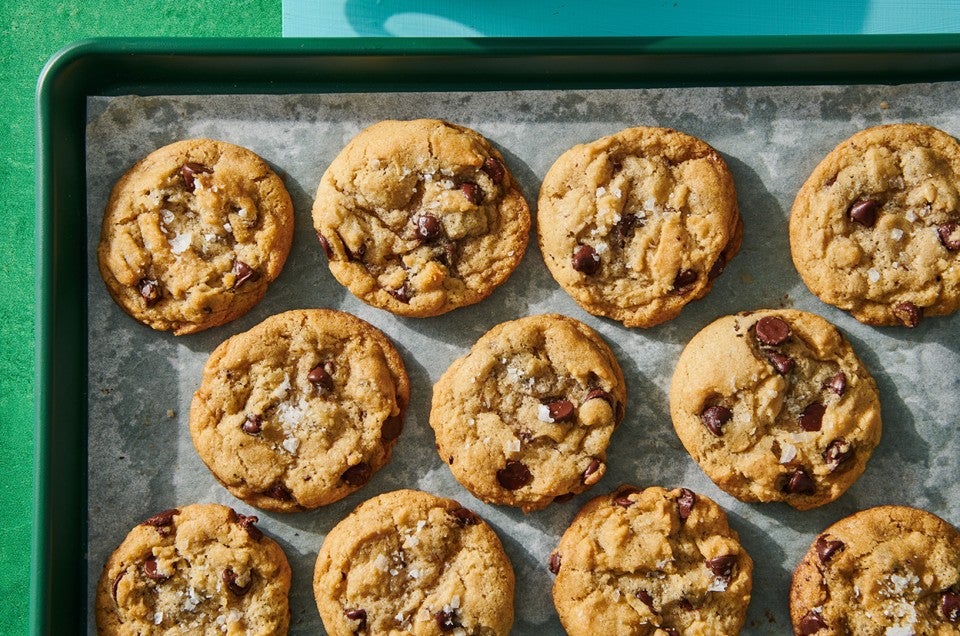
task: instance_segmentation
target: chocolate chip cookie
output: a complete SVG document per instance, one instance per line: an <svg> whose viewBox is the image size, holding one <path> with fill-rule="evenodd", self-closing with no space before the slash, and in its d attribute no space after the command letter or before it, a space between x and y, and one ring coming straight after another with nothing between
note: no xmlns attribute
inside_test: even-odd
<svg viewBox="0 0 960 636"><path fill-rule="evenodd" d="M582 492L600 480L606 471L606 449L615 427L622 420L626 394L622 371L612 351L596 332L574 319L554 314L529 316L498 325L482 336L466 355L455 361L435 385L429 422L436 433L436 449L461 484L485 502L517 506L527 511L543 508L555 499Z"/></svg>
<svg viewBox="0 0 960 636"><path fill-rule="evenodd" d="M905 635L946 636L960 633L960 533L946 521L926 511L902 506L882 506L858 512L835 523L819 535L795 570L790 593L790 612L795 633L801 635Z"/></svg>
<svg viewBox="0 0 960 636"><path fill-rule="evenodd" d="M366 484L376 470L386 464L402 428L404 412L409 400L409 382L402 359L388 338L373 326L345 312L327 309L293 310L269 318L247 332L233 336L214 350L205 365L201 385L194 395L190 413L190 432L200 457L217 478L233 495L261 509L283 512L310 509L336 501Z"/></svg>
<svg viewBox="0 0 960 636"><path fill-rule="evenodd" d="M686 450L719 487L741 500L751 502L783 501L803 511L835 500L861 475L881 433L880 406L875 382L838 329L820 317L797 309L750 311L718 319L699 332L683 350L671 381L670 406L673 424Z"/></svg>
<svg viewBox="0 0 960 636"><path fill-rule="evenodd" d="M552 573L556 574L552 597L564 628L572 636L618 635L623 634L677 636L684 634L737 634L743 625L751 595L753 562L741 545L737 533L729 527L725 513L715 502L686 488L667 490L657 486L640 490L625 485L613 493L593 498L576 516L547 562Z"/></svg>
<svg viewBox="0 0 960 636"><path fill-rule="evenodd" d="M196 634L251 634L272 635L286 633L290 619L288 596L291 580L291 571L281 547L256 527L257 517L239 514L230 508L216 504L193 504L159 513L134 527L105 564L96 591L96 622L100 635L189 633Z"/></svg>
<svg viewBox="0 0 960 636"><path fill-rule="evenodd" d="M482 300L507 279L521 259L528 241L530 218L528 205L501 155L484 137L472 130L436 119L424 119L409 121L382 121L365 129L348 143L327 169L319 185L313 209L314 225L334 277L365 303L405 316L433 316Z"/></svg>
<svg viewBox="0 0 960 636"><path fill-rule="evenodd" d="M538 237L544 260L557 282L588 312L622 321L627 327L649 327L676 317L688 302L704 297L741 245L742 227L733 179L722 157L705 142L678 131L654 127L636 127L575 147L561 155L546 174L540 191L538 211Z"/></svg>
<svg viewBox="0 0 960 636"><path fill-rule="evenodd" d="M182 335L217 326L243 315L261 300L269 285L280 273L290 249L294 223L293 205L282 181L259 156L242 147L209 139L192 139L174 143L154 151L131 168L114 186L105 211L98 250L98 267L111 295L124 311L149 327Z"/></svg>
<svg viewBox="0 0 960 636"><path fill-rule="evenodd" d="M357 634L509 634L514 614L514 572L496 534L478 515L454 501L413 490L402 490L382 494L363 503L332 529L323 542L316 563L313 588L324 627L331 636Z"/></svg>
<svg viewBox="0 0 960 636"><path fill-rule="evenodd" d="M893 124L864 129L838 145L814 170L797 195L790 217L790 242L793 262L808 288L824 301L848 311L857 319L867 324L916 326L923 316L948 315L960 307L960 144L947 133L928 126L913 124Z"/></svg>

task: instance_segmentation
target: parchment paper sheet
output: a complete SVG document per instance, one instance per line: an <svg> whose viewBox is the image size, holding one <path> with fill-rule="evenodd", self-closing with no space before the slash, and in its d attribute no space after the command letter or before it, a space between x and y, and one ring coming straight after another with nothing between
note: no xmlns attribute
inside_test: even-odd
<svg viewBox="0 0 960 636"><path fill-rule="evenodd" d="M102 564L133 525L161 510L194 502L220 502L260 518L260 527L281 543L293 566L291 634L323 634L311 592L312 569L321 541L330 528L363 500L381 492L410 486L455 499L481 514L498 531L517 573L515 634L563 634L552 604L547 557L578 508L588 499L624 483L688 487L721 503L757 566L745 634L789 633L787 596L792 570L818 532L845 515L873 505L896 503L920 506L960 525L960 441L956 432L960 405L960 315L924 320L916 330L868 327L813 297L796 274L789 255L787 220L794 195L819 160L840 141L867 125L918 120L960 136L960 84L898 86L707 88L466 93L341 94L272 96L95 97L88 104L89 479L88 598L92 621L93 594ZM745 229L743 247L707 298L689 305L677 319L650 330L632 330L585 313L558 287L543 264L534 235L517 272L489 298L475 306L430 319L403 319L362 304L332 278L312 227L310 208L319 179L333 157L361 128L384 118L438 117L477 129L501 149L534 209L541 178L565 149L633 125L669 126L704 139L723 154L734 174ZM327 306L352 312L384 330L401 349L412 383L412 401L392 461L358 492L340 502L309 512L287 515L261 512L232 497L215 481L195 453L188 432L189 405L208 355L221 341L282 310ZM683 449L670 423L667 398L673 367L685 342L714 318L740 310L787 305L818 313L840 327L878 381L883 409L884 434L863 477L838 501L813 511L798 512L783 504L745 505L716 488ZM296 235L287 266L259 306L233 323L180 339L145 328L126 316L110 299L96 269L95 254L102 214L112 184L138 159L168 142L200 136L225 140L253 149L283 175L296 207ZM432 385L444 370L494 324L517 317L550 311L566 314L592 325L613 346L627 377L628 393L625 421L612 437L608 472L599 484L570 502L526 515L512 508L483 505L457 483L436 453L428 416Z"/></svg>

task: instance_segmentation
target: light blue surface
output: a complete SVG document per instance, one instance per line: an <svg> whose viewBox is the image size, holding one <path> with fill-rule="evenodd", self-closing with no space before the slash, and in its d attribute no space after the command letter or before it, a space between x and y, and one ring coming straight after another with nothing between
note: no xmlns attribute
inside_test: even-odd
<svg viewBox="0 0 960 636"><path fill-rule="evenodd" d="M432 37L437 36L639 36L948 33L960 33L960 0L792 0L776 0L752 3L732 0L615 0L604 2L526 0L283 0L283 35L287 37L390 36Z"/></svg>

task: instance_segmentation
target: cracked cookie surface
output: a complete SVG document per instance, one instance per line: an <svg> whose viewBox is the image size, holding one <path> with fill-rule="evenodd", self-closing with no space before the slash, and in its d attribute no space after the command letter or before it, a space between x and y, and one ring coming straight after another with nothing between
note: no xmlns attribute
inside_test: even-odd
<svg viewBox="0 0 960 636"><path fill-rule="evenodd" d="M114 186L103 217L97 263L109 292L125 312L150 327L182 335L217 326L241 316L261 300L268 286L280 273L290 249L294 223L293 205L282 181L259 156L244 148L208 138L179 141L154 151L130 169Z"/></svg>
<svg viewBox="0 0 960 636"><path fill-rule="evenodd" d="M670 394L670 410L676 433L691 456L719 487L739 499L750 502L783 501L803 511L835 500L861 475L881 433L880 405L875 383L839 330L821 317L806 312L786 309L748 312L722 317L701 330L683 350L673 375Z"/></svg>
<svg viewBox="0 0 960 636"><path fill-rule="evenodd" d="M239 514L230 508L217 504L192 504L157 514L133 528L104 566L96 593L96 617L98 633L104 635L226 634L253 634L272 635L286 633L289 623L288 595L292 573L282 549L254 525L258 518Z"/></svg>
<svg viewBox="0 0 960 636"><path fill-rule="evenodd" d="M923 510L902 506L882 506L858 512L835 523L818 536L795 570L790 592L790 611L795 634L806 635L884 636L916 634L942 636L960 634L960 533L946 521Z"/></svg>
<svg viewBox="0 0 960 636"><path fill-rule="evenodd" d="M742 227L733 179L722 157L704 141L674 130L652 127L634 127L569 150L558 158L543 180L538 203L538 238L545 263L561 287L588 312L618 320L630 327L649 327L676 317L688 302L704 297L742 243Z"/></svg>
<svg viewBox="0 0 960 636"><path fill-rule="evenodd" d="M790 217L790 244L794 264L809 289L824 301L848 311L856 318L866 324L916 326L923 316L951 314L960 306L960 144L944 131L918 124L891 124L864 129L840 144L818 164L797 195Z"/></svg>
<svg viewBox="0 0 960 636"><path fill-rule="evenodd" d="M348 143L323 174L313 208L314 225L334 277L365 303L405 316L432 316L481 301L508 278L521 259L529 238L530 215L527 203L501 155L483 136L469 129L432 118L407 121L383 121L366 128Z"/></svg>
<svg viewBox="0 0 960 636"><path fill-rule="evenodd" d="M317 559L313 585L317 605L327 633L332 635L369 634L402 634L509 635L514 613L514 571L495 532L476 514L452 500L413 490L387 492L363 503L331 530L324 540Z"/></svg>
<svg viewBox="0 0 960 636"><path fill-rule="evenodd" d="M563 626L570 636L631 633L636 635L677 636L684 634L722 635L737 634L744 623L752 589L752 559L740 545L737 533L729 527L724 511L710 499L686 489L667 490L661 487L637 488L623 486L613 493L591 499L578 513L549 558L549 569L556 574L552 595Z"/></svg>
<svg viewBox="0 0 960 636"><path fill-rule="evenodd" d="M435 431L437 450L458 481L479 498L487 502L517 506L527 511L543 508L556 498L580 493L599 481L605 473L606 449L613 431L623 416L626 392L622 371L611 349L594 330L573 319L553 313L526 317L498 325L482 336L466 355L456 360L435 384L429 422Z"/></svg>
<svg viewBox="0 0 960 636"><path fill-rule="evenodd" d="M197 452L215 476L234 496L262 509L284 512L315 508L335 501L365 485L375 471L386 464L402 428L404 412L409 401L409 382L402 359L390 340L375 327L345 312L327 309L293 310L270 317L252 329L228 339L214 350L205 365L201 383L192 400L189 429Z"/></svg>

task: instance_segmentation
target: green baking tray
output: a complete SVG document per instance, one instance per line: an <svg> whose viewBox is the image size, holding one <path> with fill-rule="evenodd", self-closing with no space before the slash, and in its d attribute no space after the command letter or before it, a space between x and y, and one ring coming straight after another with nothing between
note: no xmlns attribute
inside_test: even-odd
<svg viewBox="0 0 960 636"><path fill-rule="evenodd" d="M626 88L739 85L885 84L960 81L960 35L869 36L558 39L253 39L104 39L79 42L54 55L40 76L37 97L37 224L36 433L34 523L31 569L30 631L35 634L75 633L86 621L86 572L87 308L85 278L85 99L91 95L264 94L407 91L484 91L519 89Z"/></svg>

